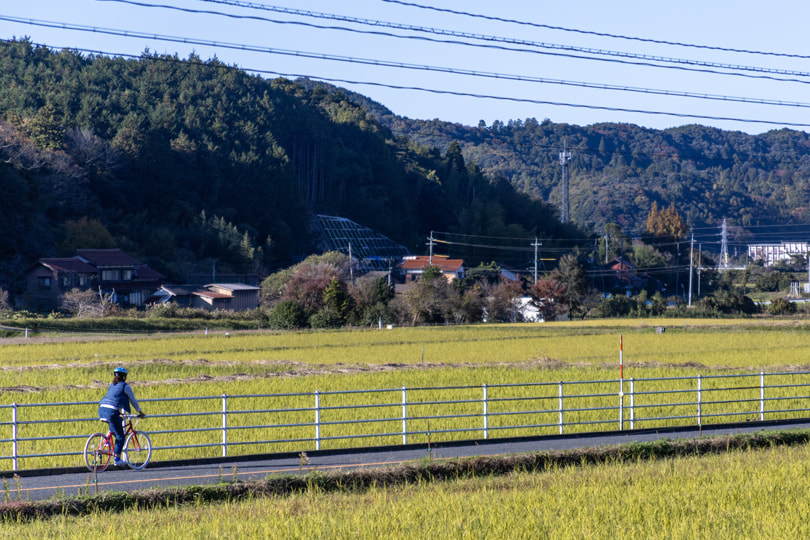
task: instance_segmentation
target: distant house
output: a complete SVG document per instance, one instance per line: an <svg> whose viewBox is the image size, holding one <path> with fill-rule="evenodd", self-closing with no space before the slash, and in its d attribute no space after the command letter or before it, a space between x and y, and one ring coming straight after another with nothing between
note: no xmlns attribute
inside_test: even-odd
<svg viewBox="0 0 810 540"><path fill-rule="evenodd" d="M165 276L118 249L79 249L72 258L41 258L29 270L27 278L27 292L32 301L47 309L58 308L60 295L75 288L82 290L91 289L110 296L114 302L124 306L143 306L146 300L156 288L160 286Z"/></svg>
<svg viewBox="0 0 810 540"><path fill-rule="evenodd" d="M420 279L425 269L432 265L440 269L448 282L454 279L463 279L465 274L462 259L450 259L446 257L436 256L406 256L398 266L401 275L403 275L406 283L417 281Z"/></svg>
<svg viewBox="0 0 810 540"><path fill-rule="evenodd" d="M606 269L612 274L617 286L627 286L635 288L639 288L644 286L648 278L647 274L640 273L637 266L631 262L626 260L619 256L606 265Z"/></svg>
<svg viewBox="0 0 810 540"><path fill-rule="evenodd" d="M509 281L519 281L523 277L530 276L533 274L529 271L524 269L519 269L506 265L500 265L500 275L502 279Z"/></svg>
<svg viewBox="0 0 810 540"><path fill-rule="evenodd" d="M151 304L161 304L174 303L180 307L198 308L210 311L219 310L243 311L257 308L259 303L261 287L243 284L223 283L213 283L201 287L185 285L163 285L147 302Z"/></svg>

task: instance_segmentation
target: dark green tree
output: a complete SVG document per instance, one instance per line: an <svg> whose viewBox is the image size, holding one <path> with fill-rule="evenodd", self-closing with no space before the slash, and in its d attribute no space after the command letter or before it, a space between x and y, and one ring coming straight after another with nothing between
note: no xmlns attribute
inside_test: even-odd
<svg viewBox="0 0 810 540"><path fill-rule="evenodd" d="M548 275L548 279L561 285L564 290L564 298L567 305L567 309L572 317L581 317L587 310L585 306L585 299L588 287L588 280L585 271L576 256L570 254L566 254L561 257L558 267L552 270Z"/></svg>
<svg viewBox="0 0 810 540"><path fill-rule="evenodd" d="M54 105L48 103L37 111L35 116L25 123L25 129L28 133L35 144L44 149L57 150L62 148L64 144L65 130Z"/></svg>
<svg viewBox="0 0 810 540"><path fill-rule="evenodd" d="M97 219L91 219L85 216L77 220L69 220L64 225L64 238L59 247L59 253L63 256L70 256L74 254L76 249L107 249L115 247L116 243L114 238L104 225Z"/></svg>
<svg viewBox="0 0 810 540"><path fill-rule="evenodd" d="M346 284L336 277L333 277L328 283L323 291L323 300L325 307L329 309L335 316L340 324L338 325L343 325L346 321L348 315L352 309L351 298L347 292Z"/></svg>

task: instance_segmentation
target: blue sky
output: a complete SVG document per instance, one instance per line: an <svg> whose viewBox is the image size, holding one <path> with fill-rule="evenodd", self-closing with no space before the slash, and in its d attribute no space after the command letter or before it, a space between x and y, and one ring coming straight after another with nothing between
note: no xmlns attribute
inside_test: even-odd
<svg viewBox="0 0 810 540"><path fill-rule="evenodd" d="M397 114L413 118L438 119L470 125L529 118L582 125L604 122L625 122L660 129L695 123L754 133L787 127L810 132L810 59L723 51L719 48L810 56L806 26L810 16L810 2L717 1L704 2L580 1L576 3L514 0L409 0L410 3L478 14L490 18L472 17L379 0L286 0L245 2L241 0L134 0L130 2L90 0L7 0L0 5L0 38L24 37L57 48L66 47L136 55L146 50L187 57L190 52L264 74L305 75L349 88L382 103ZM433 29L430 33L359 24L358 19ZM291 9L347 17L352 21L271 11L260 6ZM667 62L670 68L643 66L652 57L701 63L697 66ZM744 102L653 94L649 90L692 95L744 98ZM361 33L357 30L429 37L430 41ZM708 46L700 48L653 43L649 40ZM434 40L474 42L488 47L473 47ZM354 32L313 27L317 25L352 28ZM127 31L129 36L110 35L106 30ZM612 58L611 62L585 59L581 56ZM196 13L159 6L218 12ZM640 38L644 41L597 35L593 33ZM499 21L493 18L519 20L533 25ZM675 115L633 113L634 109ZM45 27L45 21L59 23L64 27ZM390 87L416 87L444 93ZM504 47L521 48L532 52L507 51ZM379 63L409 65L411 70ZM223 14L248 16L254 19L227 17ZM742 122L720 118L755 120L762 122ZM560 82L589 84L586 88ZM186 44L164 38L191 40ZM753 68L739 71L726 66ZM719 74L728 71L749 76ZM776 106L752 100L776 102Z"/></svg>

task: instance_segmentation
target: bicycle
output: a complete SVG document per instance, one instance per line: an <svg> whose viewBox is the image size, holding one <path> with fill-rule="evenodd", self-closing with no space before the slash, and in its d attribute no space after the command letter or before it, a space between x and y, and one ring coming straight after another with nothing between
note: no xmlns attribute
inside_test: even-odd
<svg viewBox="0 0 810 540"><path fill-rule="evenodd" d="M152 449L151 440L146 432L136 430L137 419L133 425L133 418L139 418L138 415L123 414L125 435L125 441L121 457L131 469L140 470L146 467L151 457ZM87 439L84 450L84 457L87 468L92 472L101 472L107 469L114 455L114 434L109 428L106 434L99 432L93 434ZM107 423L105 419L100 420Z"/></svg>

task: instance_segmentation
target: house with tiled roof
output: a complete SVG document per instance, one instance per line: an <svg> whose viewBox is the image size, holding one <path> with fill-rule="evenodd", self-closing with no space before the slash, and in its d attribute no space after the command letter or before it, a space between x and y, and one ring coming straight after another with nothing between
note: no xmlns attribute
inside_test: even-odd
<svg viewBox="0 0 810 540"><path fill-rule="evenodd" d="M639 271L638 267L631 262L621 257L617 257L605 266L608 275L612 275L615 281L617 286L623 286L627 287L640 288L644 286L648 278L647 274Z"/></svg>
<svg viewBox="0 0 810 540"><path fill-rule="evenodd" d="M401 275L404 276L405 283L411 283L420 279L425 269L431 266L438 267L449 282L455 279L463 280L465 273L462 259L452 259L442 256L405 256L397 267Z"/></svg>
<svg viewBox="0 0 810 540"><path fill-rule="evenodd" d="M74 257L66 258L41 258L29 270L27 278L27 292L29 299L45 309L59 308L60 296L75 288L82 290L92 289L110 297L112 301L123 306L143 306L146 300L166 280L164 276L150 267L118 249L79 249Z"/></svg>

